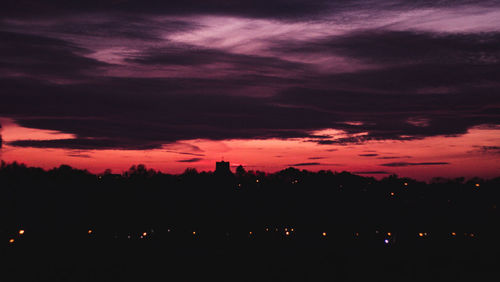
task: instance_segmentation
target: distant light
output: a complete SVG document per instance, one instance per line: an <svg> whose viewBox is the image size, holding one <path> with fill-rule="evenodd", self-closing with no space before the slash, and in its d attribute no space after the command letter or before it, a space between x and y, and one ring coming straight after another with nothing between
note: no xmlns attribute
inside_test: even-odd
<svg viewBox="0 0 500 282"><path fill-rule="evenodd" d="M20 231L19 229L19 235L23 235L25 232L25 231L21 229Z"/></svg>
<svg viewBox="0 0 500 282"><path fill-rule="evenodd" d="M470 237L475 237L475 234L471 233L470 232Z"/></svg>
<svg viewBox="0 0 500 282"><path fill-rule="evenodd" d="M289 230L288 232L287 230L285 233L286 236L289 236L290 234Z"/></svg>
<svg viewBox="0 0 500 282"><path fill-rule="evenodd" d="M14 243L15 240L12 238L9 240L9 243L12 243L10 244Z"/></svg>
<svg viewBox="0 0 500 282"><path fill-rule="evenodd" d="M252 235L254 233L251 231L250 230L249 235Z"/></svg>
<svg viewBox="0 0 500 282"><path fill-rule="evenodd" d="M384 241L385 244L388 244L389 242L388 238L387 240L386 238Z"/></svg>
<svg viewBox="0 0 500 282"><path fill-rule="evenodd" d="M392 235L391 232L388 232L387 235L390 236Z"/></svg>
<svg viewBox="0 0 500 282"><path fill-rule="evenodd" d="M194 231L191 233L194 235L196 235L196 232Z"/></svg>
<svg viewBox="0 0 500 282"><path fill-rule="evenodd" d="M454 232L451 233L452 236L456 236L456 233Z"/></svg>
<svg viewBox="0 0 500 282"><path fill-rule="evenodd" d="M129 235L126 237L129 239L131 239L131 236Z"/></svg>
<svg viewBox="0 0 500 282"><path fill-rule="evenodd" d="M404 186L408 186L408 183L406 182L405 181Z"/></svg>
<svg viewBox="0 0 500 282"><path fill-rule="evenodd" d="M169 229L167 229L167 232L171 232L171 230Z"/></svg>
<svg viewBox="0 0 500 282"><path fill-rule="evenodd" d="M143 237L147 236L147 232L143 232L142 236L145 236Z"/></svg>
<svg viewBox="0 0 500 282"><path fill-rule="evenodd" d="M480 184L478 183L475 184L476 187L480 187Z"/></svg>
<svg viewBox="0 0 500 282"><path fill-rule="evenodd" d="M358 231L357 233L356 231L355 236L358 237L359 235Z"/></svg>
<svg viewBox="0 0 500 282"><path fill-rule="evenodd" d="M425 235L422 233L417 234L420 236L418 237L423 237Z"/></svg>
<svg viewBox="0 0 500 282"><path fill-rule="evenodd" d="M88 231L88 234L91 234L93 232L90 228Z"/></svg>
<svg viewBox="0 0 500 282"><path fill-rule="evenodd" d="M288 228L283 229L286 231L288 231Z"/></svg>
<svg viewBox="0 0 500 282"><path fill-rule="evenodd" d="M294 228L291 228L291 231L294 232Z"/></svg>
<svg viewBox="0 0 500 282"><path fill-rule="evenodd" d="M257 178L256 183L259 183L259 179L258 180Z"/></svg>
<svg viewBox="0 0 500 282"><path fill-rule="evenodd" d="M264 229L266 230L267 233L269 230L269 228Z"/></svg>
<svg viewBox="0 0 500 282"><path fill-rule="evenodd" d="M323 232L322 235L324 237L326 237L327 233L325 232Z"/></svg>
<svg viewBox="0 0 500 282"><path fill-rule="evenodd" d="M393 196L396 194L393 192L391 192L390 195Z"/></svg>

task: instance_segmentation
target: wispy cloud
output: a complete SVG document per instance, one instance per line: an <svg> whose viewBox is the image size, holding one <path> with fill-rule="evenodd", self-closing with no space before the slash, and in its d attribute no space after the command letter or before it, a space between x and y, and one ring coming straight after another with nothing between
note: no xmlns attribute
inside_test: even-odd
<svg viewBox="0 0 500 282"><path fill-rule="evenodd" d="M392 163L388 163L380 164L381 166L392 167L398 167L417 166L425 166L444 165L448 165L451 163L445 162L414 162L416 163L408 162L394 162Z"/></svg>

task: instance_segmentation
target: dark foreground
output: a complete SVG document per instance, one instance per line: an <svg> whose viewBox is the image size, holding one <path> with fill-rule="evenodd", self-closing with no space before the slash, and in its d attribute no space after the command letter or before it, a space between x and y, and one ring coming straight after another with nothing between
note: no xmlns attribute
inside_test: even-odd
<svg viewBox="0 0 500 282"><path fill-rule="evenodd" d="M392 176L379 180L350 174L327 171L311 172L291 168L272 174L237 169L236 174L187 171L180 175L168 175L138 166L120 175L108 173L95 175L65 166L46 171L17 164L0 164L0 282L25 281L315 281L497 281L500 273L500 179L436 179L428 183Z"/></svg>
<svg viewBox="0 0 500 282"><path fill-rule="evenodd" d="M453 239L433 238L429 235L425 238L394 240L395 234L386 244L387 233L372 236L360 234L349 239L345 236L301 236L297 230L295 235L280 238L271 236L230 238L222 240L208 239L198 234L189 239L159 237L146 239L117 239L101 240L94 238L78 241L67 241L48 238L44 240L30 240L23 238L1 251L4 261L1 281L491 281L495 277L500 277L500 247L488 238L467 238L462 235Z"/></svg>

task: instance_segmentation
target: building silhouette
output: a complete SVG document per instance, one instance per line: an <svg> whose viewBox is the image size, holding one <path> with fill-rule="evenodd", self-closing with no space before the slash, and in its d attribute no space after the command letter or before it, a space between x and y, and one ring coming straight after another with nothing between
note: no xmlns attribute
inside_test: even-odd
<svg viewBox="0 0 500 282"><path fill-rule="evenodd" d="M221 161L220 162L216 162L216 166L215 173L219 175L226 175L231 174L230 168L230 164L229 162Z"/></svg>

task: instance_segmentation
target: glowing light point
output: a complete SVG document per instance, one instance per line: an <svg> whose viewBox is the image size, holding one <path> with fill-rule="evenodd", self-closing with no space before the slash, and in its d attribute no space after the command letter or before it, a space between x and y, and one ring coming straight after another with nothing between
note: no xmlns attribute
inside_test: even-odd
<svg viewBox="0 0 500 282"><path fill-rule="evenodd" d="M194 231L192 233L194 237L196 234L196 232Z"/></svg>
<svg viewBox="0 0 500 282"><path fill-rule="evenodd" d="M12 238L9 240L9 243L12 243L10 244L14 243L15 240Z"/></svg>
<svg viewBox="0 0 500 282"><path fill-rule="evenodd" d="M388 232L387 235L390 236L393 234L390 232Z"/></svg>
<svg viewBox="0 0 500 282"><path fill-rule="evenodd" d="M389 242L388 238L387 240L386 238L384 241L385 244L388 244Z"/></svg>
<svg viewBox="0 0 500 282"><path fill-rule="evenodd" d="M289 230L288 232L287 230L285 233L286 236L289 236L290 234Z"/></svg>
<svg viewBox="0 0 500 282"><path fill-rule="evenodd" d="M476 187L480 187L480 184L478 183L475 184Z"/></svg>
<svg viewBox="0 0 500 282"><path fill-rule="evenodd" d="M145 236L143 237L147 236L147 232L143 232L142 236Z"/></svg>
<svg viewBox="0 0 500 282"><path fill-rule="evenodd" d="M408 186L408 183L406 182L405 181L404 186Z"/></svg>
<svg viewBox="0 0 500 282"><path fill-rule="evenodd" d="M25 232L25 231L21 229L20 231L19 229L19 235L23 235Z"/></svg>
<svg viewBox="0 0 500 282"><path fill-rule="evenodd" d="M422 233L417 234L420 236L418 237L423 237L425 235Z"/></svg>
<svg viewBox="0 0 500 282"><path fill-rule="evenodd" d="M326 231L325 233L324 231L322 234L323 237L326 237L327 235Z"/></svg>
<svg viewBox="0 0 500 282"><path fill-rule="evenodd" d="M90 228L87 233L89 234L89 235L93 233L93 232Z"/></svg>

